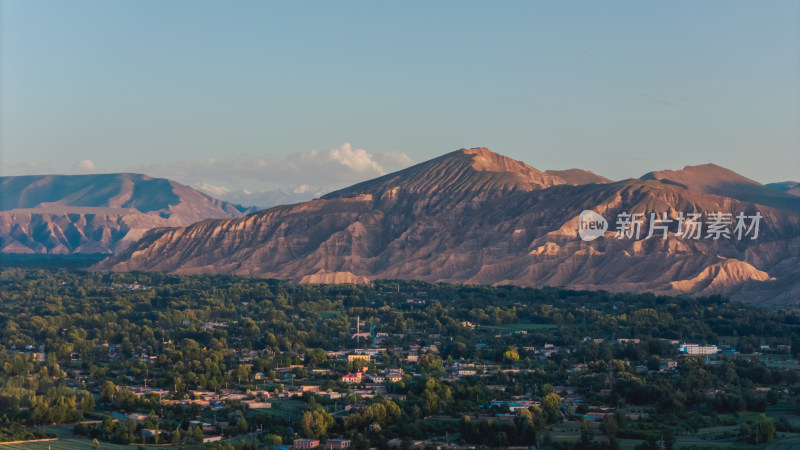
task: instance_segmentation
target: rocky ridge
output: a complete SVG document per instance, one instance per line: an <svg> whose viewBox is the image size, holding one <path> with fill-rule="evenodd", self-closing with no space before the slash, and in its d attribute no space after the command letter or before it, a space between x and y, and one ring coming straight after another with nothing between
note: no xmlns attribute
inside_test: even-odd
<svg viewBox="0 0 800 450"><path fill-rule="evenodd" d="M749 184L715 166L690 167L667 174L654 172L639 179L610 182L588 172L564 174L544 172L483 148L459 150L409 168L334 192L310 202L273 208L236 219L208 220L185 227L153 229L129 249L96 265L96 270L148 270L184 273L222 273L287 279L307 282L352 281L393 278L460 283L548 286L673 294L725 294L746 301L777 305L795 305L800 287L800 216L795 203L779 195L767 197L764 203L760 184L753 182L750 195L744 188ZM686 239L677 234L678 221L673 220L666 239L616 239L613 218L622 213L665 213L674 220L682 213L762 215L758 239ZM578 216L586 209L599 213L611 221L604 237L588 243L578 237Z"/></svg>
<svg viewBox="0 0 800 450"><path fill-rule="evenodd" d="M56 175L0 177L0 253L41 253L58 254L81 253L111 253L123 249L143 236L146 231L154 228L184 226L209 218L230 218L243 216L247 210L236 205L213 198L189 187L170 180L154 178L139 174L122 173L117 174L83 175L68 176Z"/></svg>

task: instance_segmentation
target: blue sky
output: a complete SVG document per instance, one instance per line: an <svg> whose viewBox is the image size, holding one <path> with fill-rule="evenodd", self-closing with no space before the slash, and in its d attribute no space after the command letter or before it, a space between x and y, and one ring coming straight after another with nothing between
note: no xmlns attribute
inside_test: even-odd
<svg viewBox="0 0 800 450"><path fill-rule="evenodd" d="M249 190L344 185L463 147L485 146L541 169L585 168L615 179L639 176L649 171L713 162L763 182L800 179L800 1L742 2L730 1L674 2L390 2L2 1L1 149L2 174L140 171L192 184L203 183Z"/></svg>

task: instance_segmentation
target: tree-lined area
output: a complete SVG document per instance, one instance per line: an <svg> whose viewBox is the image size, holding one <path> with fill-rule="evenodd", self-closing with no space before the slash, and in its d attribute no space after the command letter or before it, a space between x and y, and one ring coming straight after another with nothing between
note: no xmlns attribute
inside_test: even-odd
<svg viewBox="0 0 800 450"><path fill-rule="evenodd" d="M0 277L0 442L48 437L45 425L66 424L88 443L193 446L218 435L222 441L203 444L210 447L262 448L302 437L324 440L335 437L351 439L353 448L410 446L419 441L492 447L531 446L558 448L667 448L677 446L755 445L800 436L800 421L797 416L800 376L795 360L800 349L800 314L796 311L773 311L731 302L722 297L686 298L584 291L455 285L389 280L366 285L298 285L282 281L223 276L187 276L156 273L92 273L74 269L4 267ZM713 355L680 355L678 343L717 345L721 351ZM364 380L345 384L343 375L363 372ZM349 360L346 354L371 353L371 358Z"/></svg>

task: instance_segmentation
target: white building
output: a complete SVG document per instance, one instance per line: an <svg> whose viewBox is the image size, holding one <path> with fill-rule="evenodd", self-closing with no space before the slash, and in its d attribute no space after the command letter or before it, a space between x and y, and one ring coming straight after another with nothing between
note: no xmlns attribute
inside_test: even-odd
<svg viewBox="0 0 800 450"><path fill-rule="evenodd" d="M680 354L697 355L711 355L719 353L719 348L715 345L711 345L703 346L696 344L684 344L678 347L678 351Z"/></svg>

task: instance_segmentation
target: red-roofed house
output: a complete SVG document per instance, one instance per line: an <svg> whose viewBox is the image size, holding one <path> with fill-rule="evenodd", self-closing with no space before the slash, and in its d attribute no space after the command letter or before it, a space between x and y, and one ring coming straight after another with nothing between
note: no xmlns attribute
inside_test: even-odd
<svg viewBox="0 0 800 450"><path fill-rule="evenodd" d="M356 384L361 383L362 379L362 372L359 371L354 374L349 373L343 376L342 376L341 380L344 382L348 384Z"/></svg>

